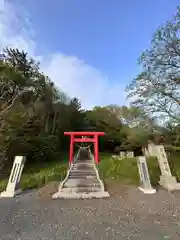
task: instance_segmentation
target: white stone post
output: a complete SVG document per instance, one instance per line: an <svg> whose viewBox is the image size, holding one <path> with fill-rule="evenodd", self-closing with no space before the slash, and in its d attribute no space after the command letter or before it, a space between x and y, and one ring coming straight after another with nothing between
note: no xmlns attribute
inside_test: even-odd
<svg viewBox="0 0 180 240"><path fill-rule="evenodd" d="M139 156L138 159L138 167L140 179L141 185L139 188L143 193L147 194L151 194L156 193L156 190L153 188L152 188L150 180L149 173L146 161L146 158L143 156Z"/></svg>
<svg viewBox="0 0 180 240"><path fill-rule="evenodd" d="M156 144L155 149L156 154L160 169L161 173L159 184L165 188L170 191L172 190L176 190L180 189L180 183L178 183L174 175L173 177L169 166L169 165L166 153L163 145L157 145Z"/></svg>
<svg viewBox="0 0 180 240"><path fill-rule="evenodd" d="M120 151L120 157L123 158L125 157L125 152L124 151Z"/></svg>
<svg viewBox="0 0 180 240"><path fill-rule="evenodd" d="M149 157L150 156L149 152L147 148L143 148L142 151L145 156L145 157Z"/></svg>
<svg viewBox="0 0 180 240"><path fill-rule="evenodd" d="M149 145L148 143L147 155L157 157L156 149L156 145L154 143L150 143Z"/></svg>
<svg viewBox="0 0 180 240"><path fill-rule="evenodd" d="M134 156L134 152L132 151L127 151L126 156L126 157L131 158L135 157Z"/></svg>
<svg viewBox="0 0 180 240"><path fill-rule="evenodd" d="M21 177L25 162L26 157L24 156L16 156L15 158L11 172L8 183L6 190L0 194L1 197L14 197L14 195L19 194L21 192L20 185L20 181Z"/></svg>

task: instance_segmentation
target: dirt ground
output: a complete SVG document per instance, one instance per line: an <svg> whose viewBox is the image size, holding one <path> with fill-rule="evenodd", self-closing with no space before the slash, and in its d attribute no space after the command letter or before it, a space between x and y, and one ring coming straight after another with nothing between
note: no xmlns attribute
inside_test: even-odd
<svg viewBox="0 0 180 240"><path fill-rule="evenodd" d="M0 199L0 239L5 240L47 240L51 239L56 240L106 240L126 240L130 239L133 240L167 240L180 240L180 191L176 192L170 193L165 190L160 188L155 194L150 195L146 195L139 191L138 187L123 185L113 181L107 182L107 189L111 196L105 199L73 200L68 200L62 199L52 200L51 197L58 189L59 183L53 182L45 186L38 190L33 190L25 192L12 199Z"/></svg>

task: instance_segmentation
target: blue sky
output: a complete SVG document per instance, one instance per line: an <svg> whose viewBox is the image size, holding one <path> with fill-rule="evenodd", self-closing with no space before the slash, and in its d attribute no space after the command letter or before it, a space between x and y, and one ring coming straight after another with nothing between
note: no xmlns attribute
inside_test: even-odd
<svg viewBox="0 0 180 240"><path fill-rule="evenodd" d="M6 41L12 45L23 46L34 56L41 59L42 63L42 68L56 83L61 88L72 96L76 96L80 98L84 106L88 108L100 104L126 104L124 89L125 87L139 71L137 60L141 52L145 49L150 46L152 35L159 25L172 17L180 0L153 0L149 1L139 0L135 1L125 0L60 0L25 0L14 0L8 2L11 10L5 12L7 18L11 13L11 23L9 22L9 26L13 26L13 19L18 19L16 27L10 35L13 39ZM5 28L7 23L3 22ZM5 8L9 7L6 3Z"/></svg>

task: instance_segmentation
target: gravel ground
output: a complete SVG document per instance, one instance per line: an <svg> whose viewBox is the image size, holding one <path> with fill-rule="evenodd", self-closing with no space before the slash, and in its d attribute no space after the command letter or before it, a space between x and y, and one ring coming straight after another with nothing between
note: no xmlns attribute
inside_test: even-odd
<svg viewBox="0 0 180 240"><path fill-rule="evenodd" d="M118 189L110 191L112 195L110 198L100 200L96 199L90 200L52 200L48 197L38 195L35 191L25 193L12 199L0 199L0 239L5 240L16 239L29 240L61 240L59 239L68 240L91 240L89 239L97 240L106 239L111 240L116 239L121 240L125 239L142 240L180 239L180 193L175 193L171 194L164 190L159 190L155 195L143 195L137 188L133 187L118 186Z"/></svg>

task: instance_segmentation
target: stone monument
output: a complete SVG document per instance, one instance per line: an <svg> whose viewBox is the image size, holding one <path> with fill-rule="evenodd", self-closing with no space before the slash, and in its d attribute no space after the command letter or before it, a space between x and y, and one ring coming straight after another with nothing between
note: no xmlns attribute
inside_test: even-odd
<svg viewBox="0 0 180 240"><path fill-rule="evenodd" d="M9 179L6 190L0 194L0 197L14 197L14 195L19 194L21 192L20 185L20 180L24 166L25 162L25 156L16 156L14 161L13 165Z"/></svg>
<svg viewBox="0 0 180 240"><path fill-rule="evenodd" d="M126 157L131 158L135 157L134 156L134 152L132 151L127 151L126 156Z"/></svg>
<svg viewBox="0 0 180 240"><path fill-rule="evenodd" d="M153 188L152 188L150 180L149 173L147 165L145 156L139 156L138 159L138 167L140 179L141 185L139 188L143 193L147 194L151 194L156 193L156 190Z"/></svg>
<svg viewBox="0 0 180 240"><path fill-rule="evenodd" d="M161 173L159 184L165 188L169 191L175 190L179 190L180 188L180 183L178 183L174 175L173 177L169 166L169 165L166 153L163 145L155 145L154 150L153 150L156 154L156 155L159 165Z"/></svg>
<svg viewBox="0 0 180 240"><path fill-rule="evenodd" d="M124 158L125 156L125 152L124 151L120 151L120 157Z"/></svg>
<svg viewBox="0 0 180 240"><path fill-rule="evenodd" d="M150 142L148 145L148 149L146 149L146 152L147 156L152 156L157 157L156 146L153 142Z"/></svg>
<svg viewBox="0 0 180 240"><path fill-rule="evenodd" d="M146 157L149 157L150 156L149 152L147 148L142 148L143 155Z"/></svg>

